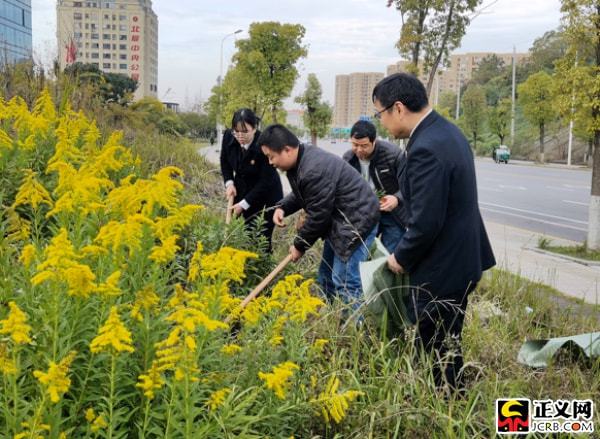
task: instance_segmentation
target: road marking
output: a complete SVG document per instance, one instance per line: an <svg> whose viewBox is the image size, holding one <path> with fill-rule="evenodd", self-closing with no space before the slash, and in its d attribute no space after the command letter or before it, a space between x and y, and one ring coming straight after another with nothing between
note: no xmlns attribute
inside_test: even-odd
<svg viewBox="0 0 600 439"><path fill-rule="evenodd" d="M562 187L552 186L546 186L547 189L557 190L571 192L576 192L575 189L571 189Z"/></svg>
<svg viewBox="0 0 600 439"><path fill-rule="evenodd" d="M534 218L527 216L503 211L482 207L481 210L504 215L516 217L529 220L536 222L555 226L563 228L573 229L574 230L586 232L589 231L585 228L582 228L568 225Z"/></svg>
<svg viewBox="0 0 600 439"><path fill-rule="evenodd" d="M482 190L495 192L500 193L504 192L503 191L499 189L495 188L479 186L479 189Z"/></svg>
<svg viewBox="0 0 600 439"><path fill-rule="evenodd" d="M503 189L514 189L524 191L526 191L526 188L522 186L518 186L504 185L500 184L499 187Z"/></svg>
<svg viewBox="0 0 600 439"><path fill-rule="evenodd" d="M578 205L587 206L585 207L589 206L589 203L579 202L578 201L562 200L565 203L569 203Z"/></svg>
<svg viewBox="0 0 600 439"><path fill-rule="evenodd" d="M591 190L591 186L581 185L577 185L563 184L564 187L575 189L582 189Z"/></svg>
<svg viewBox="0 0 600 439"><path fill-rule="evenodd" d="M588 222L565 217L552 215L533 211L522 209L512 207L508 206L491 203L480 202L480 205L485 205L503 209L506 209L515 211L534 215L547 217L549 218L566 221L582 224L587 226Z"/></svg>

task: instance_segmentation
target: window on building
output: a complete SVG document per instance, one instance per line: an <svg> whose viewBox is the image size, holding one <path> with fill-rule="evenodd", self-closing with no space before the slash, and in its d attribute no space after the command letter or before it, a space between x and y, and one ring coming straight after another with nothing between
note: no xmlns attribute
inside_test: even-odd
<svg viewBox="0 0 600 439"><path fill-rule="evenodd" d="M103 69L111 69L111 63L103 63Z"/></svg>
<svg viewBox="0 0 600 439"><path fill-rule="evenodd" d="M98 40L99 38L99 34L95 33L92 33L90 37L93 40Z"/></svg>
<svg viewBox="0 0 600 439"><path fill-rule="evenodd" d="M91 43L91 48L94 49L99 49L99 43Z"/></svg>
<svg viewBox="0 0 600 439"><path fill-rule="evenodd" d="M127 45L125 44L120 44L119 46L119 50L127 50Z"/></svg>
<svg viewBox="0 0 600 439"><path fill-rule="evenodd" d="M74 1L73 3L73 7L81 7L83 6L83 2L79 1Z"/></svg>
<svg viewBox="0 0 600 439"><path fill-rule="evenodd" d="M78 12L74 12L76 13L73 13L73 19L76 20L82 20L82 14Z"/></svg>
<svg viewBox="0 0 600 439"><path fill-rule="evenodd" d="M109 34L103 34L103 40L109 40L111 39L111 35Z"/></svg>
<svg viewBox="0 0 600 439"><path fill-rule="evenodd" d="M127 70L128 66L127 64L119 64L119 69L122 70Z"/></svg>
<svg viewBox="0 0 600 439"><path fill-rule="evenodd" d="M103 45L103 49L108 50L110 50L111 46L111 44L109 43L104 43Z"/></svg>
<svg viewBox="0 0 600 439"><path fill-rule="evenodd" d="M94 59L99 59L99 53L95 52L92 52L91 54L91 58Z"/></svg>
<svg viewBox="0 0 600 439"><path fill-rule="evenodd" d="M127 16L125 15L119 15L119 21L125 21L127 20Z"/></svg>
<svg viewBox="0 0 600 439"><path fill-rule="evenodd" d="M111 54L109 53L104 53L103 55L103 59L111 59Z"/></svg>
<svg viewBox="0 0 600 439"><path fill-rule="evenodd" d="M122 41L127 41L127 35L121 34L119 36L119 40Z"/></svg>
<svg viewBox="0 0 600 439"><path fill-rule="evenodd" d="M120 54L119 57L119 59L123 60L127 60L127 54Z"/></svg>

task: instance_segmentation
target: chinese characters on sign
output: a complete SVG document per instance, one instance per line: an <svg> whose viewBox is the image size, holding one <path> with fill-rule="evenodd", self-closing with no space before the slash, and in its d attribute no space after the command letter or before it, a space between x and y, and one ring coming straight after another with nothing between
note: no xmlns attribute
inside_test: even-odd
<svg viewBox="0 0 600 439"><path fill-rule="evenodd" d="M131 47L130 45L131 53L131 65L130 63L131 78L139 82L140 72L140 47L141 27L139 23L139 16L132 16L131 35L130 39Z"/></svg>

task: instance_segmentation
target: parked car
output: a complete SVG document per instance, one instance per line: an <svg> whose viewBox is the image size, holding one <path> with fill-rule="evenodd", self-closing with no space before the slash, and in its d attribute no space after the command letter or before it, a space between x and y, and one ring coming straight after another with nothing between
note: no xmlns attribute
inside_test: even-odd
<svg viewBox="0 0 600 439"><path fill-rule="evenodd" d="M510 160L510 149L505 145L500 145L498 148L494 149L493 154L493 158L496 163L499 163L503 162L507 165L509 158Z"/></svg>

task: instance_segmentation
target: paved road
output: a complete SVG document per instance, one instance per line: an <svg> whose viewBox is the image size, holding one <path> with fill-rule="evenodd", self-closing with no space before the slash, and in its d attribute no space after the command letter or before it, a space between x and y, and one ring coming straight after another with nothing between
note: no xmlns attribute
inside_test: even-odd
<svg viewBox="0 0 600 439"><path fill-rule="evenodd" d="M509 164L496 164L490 159L477 159L476 164L480 207L485 220L520 228L552 237L557 237L582 242L586 239L588 219L588 207L590 196L591 172L587 170L536 166L509 162ZM348 143L331 144L324 140L320 146L340 156L351 147ZM212 160L217 159L217 148L203 148L203 152Z"/></svg>

